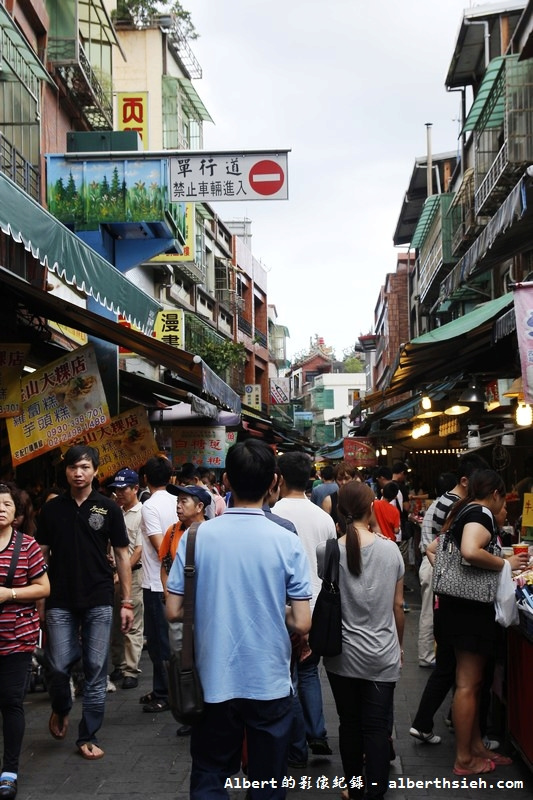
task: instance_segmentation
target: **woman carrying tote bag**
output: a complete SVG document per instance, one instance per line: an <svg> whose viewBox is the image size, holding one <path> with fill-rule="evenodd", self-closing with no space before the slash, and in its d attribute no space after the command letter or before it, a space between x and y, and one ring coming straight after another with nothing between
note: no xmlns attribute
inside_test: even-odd
<svg viewBox="0 0 533 800"><path fill-rule="evenodd" d="M366 776L359 787L352 786L343 792L344 798L383 798L388 787L390 751L389 742L395 684L400 675L404 618L403 605L403 585L404 565L402 557L395 543L371 532L369 526L375 495L366 483L352 481L340 488L338 503L340 525L345 534L340 537L339 585L342 615L342 653L323 659L339 716L339 746L347 786L353 776ZM326 542L317 546L318 575L323 578Z"/></svg>
<svg viewBox="0 0 533 800"><path fill-rule="evenodd" d="M511 759L486 748L480 734L479 699L487 659L492 657L498 645L501 629L496 623L493 591L491 601L483 602L456 596L438 591L438 604L440 624L443 632L453 645L456 657L456 686L452 708L456 745L454 773L461 776L487 773L511 763ZM504 562L496 543L494 516L500 512L505 502L505 486L499 474L491 469L475 471L469 480L469 496L455 504L442 529L440 538L447 533L453 539L439 557L446 556L457 546L464 562L468 564L462 571L467 577L469 568L476 568L476 575L487 569L487 584L494 586L494 575L502 570ZM433 566L439 542L438 538L425 550ZM513 570L523 565L523 558L513 556L509 560ZM433 582L436 592L439 587ZM439 571L436 566L434 576Z"/></svg>

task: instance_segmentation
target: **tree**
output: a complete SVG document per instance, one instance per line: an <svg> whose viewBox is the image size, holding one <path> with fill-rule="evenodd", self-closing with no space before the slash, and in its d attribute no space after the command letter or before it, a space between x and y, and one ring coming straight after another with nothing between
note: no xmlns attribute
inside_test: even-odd
<svg viewBox="0 0 533 800"><path fill-rule="evenodd" d="M364 371L364 364L361 359L359 353L353 349L348 349L343 352L343 360L342 358L343 369L345 373L360 373Z"/></svg>
<svg viewBox="0 0 533 800"><path fill-rule="evenodd" d="M157 0L118 0L116 12L114 16L117 20L131 20L139 28L145 27L154 19L166 14L173 16L178 25L180 32L185 39L192 40L198 38L198 34L192 22L191 13L185 10L179 0L172 0L172 2L161 2Z"/></svg>

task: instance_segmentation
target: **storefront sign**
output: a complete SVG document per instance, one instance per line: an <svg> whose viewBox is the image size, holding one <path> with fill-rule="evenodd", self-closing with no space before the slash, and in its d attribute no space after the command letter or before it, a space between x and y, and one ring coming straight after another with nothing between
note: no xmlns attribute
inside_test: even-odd
<svg viewBox="0 0 533 800"><path fill-rule="evenodd" d="M290 401L290 379L278 377L270 379L270 390L271 404L277 405L278 404L288 404Z"/></svg>
<svg viewBox="0 0 533 800"><path fill-rule="evenodd" d="M149 150L148 133L148 92L119 92L117 95L117 129L121 131L135 131L140 134L143 144L143 150Z"/></svg>
<svg viewBox="0 0 533 800"><path fill-rule="evenodd" d="M514 294L514 303L516 323L516 330L520 357L524 399L526 403L533 403L533 283L516 284L513 288Z"/></svg>
<svg viewBox="0 0 533 800"><path fill-rule="evenodd" d="M242 399L243 405L253 408L257 410L261 410L261 384L247 384L245 387L245 393Z"/></svg>
<svg viewBox="0 0 533 800"><path fill-rule="evenodd" d="M187 463L192 463L196 465L215 469L224 468L227 449L236 442L236 432L226 432L225 428L221 426L211 427L172 427L172 461L175 467Z"/></svg>
<svg viewBox="0 0 533 800"><path fill-rule="evenodd" d="M154 328L153 335L157 340L176 348L184 348L184 311L181 309L167 309L158 312Z"/></svg>
<svg viewBox="0 0 533 800"><path fill-rule="evenodd" d="M12 417L20 414L21 408L21 386L20 379L27 355L30 349L30 344L0 344L0 417Z"/></svg>
<svg viewBox="0 0 533 800"><path fill-rule="evenodd" d="M90 445L98 451L100 462L98 476L100 480L108 478L124 467L137 471L151 457L160 451L155 439L144 407L138 406L110 419L109 423L97 429L89 431L74 442Z"/></svg>
<svg viewBox="0 0 533 800"><path fill-rule="evenodd" d="M6 422L13 465L16 466L72 441L89 431L100 427L111 421L93 347L86 345L41 368L22 380L21 413Z"/></svg>
<svg viewBox="0 0 533 800"><path fill-rule="evenodd" d="M369 438L354 438L348 437L344 439L344 460L353 466L370 468L377 465L377 461L375 451L375 447Z"/></svg>

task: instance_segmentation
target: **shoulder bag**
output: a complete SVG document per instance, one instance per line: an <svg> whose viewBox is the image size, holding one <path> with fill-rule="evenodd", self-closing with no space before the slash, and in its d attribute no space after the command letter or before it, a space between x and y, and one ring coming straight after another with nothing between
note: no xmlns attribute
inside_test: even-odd
<svg viewBox="0 0 533 800"><path fill-rule="evenodd" d="M337 539L330 538L326 543L324 559L324 569L322 586L313 611L311 629L309 635L309 646L314 654L321 656L336 656L342 652L342 630L341 597L338 583L340 552Z"/></svg>
<svg viewBox="0 0 533 800"><path fill-rule="evenodd" d="M194 659L193 623L196 588L196 574L194 557L195 541L199 523L194 523L189 529L187 539L183 604L184 608L182 650L177 652L173 652L168 663L168 684L169 704L174 718L179 722L186 725L190 725L198 721L204 713L204 697L200 679Z"/></svg>
<svg viewBox="0 0 533 800"><path fill-rule="evenodd" d="M466 506L457 516L449 530L439 536L433 573L433 591L438 595L445 595L461 599L485 603L494 603L496 597L499 575L499 571L475 567L471 565L464 559L452 533L467 510L471 506Z"/></svg>

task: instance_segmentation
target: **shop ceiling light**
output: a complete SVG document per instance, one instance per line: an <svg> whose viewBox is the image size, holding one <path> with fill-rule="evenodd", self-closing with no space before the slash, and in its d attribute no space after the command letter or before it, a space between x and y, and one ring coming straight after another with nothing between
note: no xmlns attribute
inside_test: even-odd
<svg viewBox="0 0 533 800"><path fill-rule="evenodd" d="M426 395L422 397L421 402L422 409L425 411L429 411L432 405L431 398Z"/></svg>
<svg viewBox="0 0 533 800"><path fill-rule="evenodd" d="M522 377L520 376L513 381L511 385L507 391L503 392L503 397L518 397L523 396L523 386Z"/></svg>
<svg viewBox="0 0 533 800"><path fill-rule="evenodd" d="M466 405L458 403L455 403L448 407L444 410L444 414L451 416L458 416L462 414L467 413L470 409L470 407Z"/></svg>
<svg viewBox="0 0 533 800"><path fill-rule="evenodd" d="M467 387L462 393L459 398L459 403L483 403L485 400L485 394L483 390L479 385L476 379L472 378Z"/></svg>
<svg viewBox="0 0 533 800"><path fill-rule="evenodd" d="M413 439L417 439L430 433L430 427L428 423L423 423L414 427L411 434Z"/></svg>
<svg viewBox="0 0 533 800"><path fill-rule="evenodd" d="M532 406L523 402L519 402L516 411L516 423L521 426L530 426L533 421L533 411Z"/></svg>

